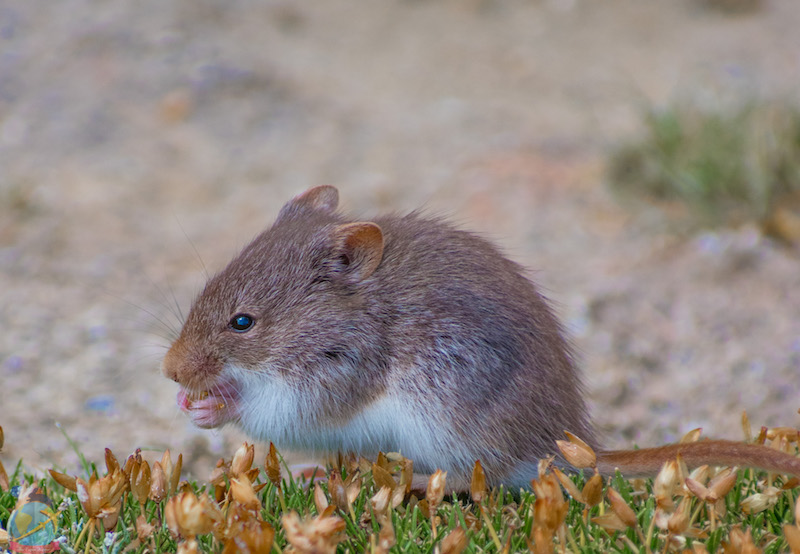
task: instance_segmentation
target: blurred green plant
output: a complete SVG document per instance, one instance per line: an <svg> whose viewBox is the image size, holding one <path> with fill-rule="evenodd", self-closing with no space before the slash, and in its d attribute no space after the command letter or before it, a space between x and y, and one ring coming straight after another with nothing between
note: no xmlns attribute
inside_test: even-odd
<svg viewBox="0 0 800 554"><path fill-rule="evenodd" d="M793 227L800 224L800 194L800 109L783 103L752 104L737 110L727 111L710 111L684 105L649 111L645 114L645 135L640 140L622 145L611 154L608 169L608 179L613 189L624 199L643 199L654 200L664 205L678 203L704 226L735 225L747 222L756 222L768 232L793 241L800 239L800 230Z"/></svg>

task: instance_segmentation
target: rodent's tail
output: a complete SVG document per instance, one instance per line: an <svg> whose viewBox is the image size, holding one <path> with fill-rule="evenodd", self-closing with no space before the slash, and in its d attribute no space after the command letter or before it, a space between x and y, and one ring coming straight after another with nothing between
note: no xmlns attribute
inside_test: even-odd
<svg viewBox="0 0 800 554"><path fill-rule="evenodd" d="M636 450L620 450L600 451L597 455L597 466L600 473L611 476L617 468L625 477L652 476L657 474L665 462L675 458L679 453L689 468L706 465L751 467L773 472L792 475L800 477L800 458L763 445L724 440L703 440L698 442L674 444L659 447Z"/></svg>

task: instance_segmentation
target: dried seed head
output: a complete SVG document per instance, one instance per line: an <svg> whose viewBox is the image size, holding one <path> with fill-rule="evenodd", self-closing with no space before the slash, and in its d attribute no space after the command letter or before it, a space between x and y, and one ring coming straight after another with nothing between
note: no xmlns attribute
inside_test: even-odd
<svg viewBox="0 0 800 554"><path fill-rule="evenodd" d="M424 518L429 519L431 518L431 514L428 503L427 499L421 499L416 505L416 506L422 514Z"/></svg>
<svg viewBox="0 0 800 554"><path fill-rule="evenodd" d="M268 479L276 488L280 489L281 485L281 474L280 465L276 449L273 443L271 441L269 448L268 454L265 461L265 469Z"/></svg>
<svg viewBox="0 0 800 554"><path fill-rule="evenodd" d="M748 514L754 514L773 507L777 504L779 498L782 493L778 488L769 486L761 493L756 493L742 500L741 505L743 511Z"/></svg>
<svg viewBox="0 0 800 554"><path fill-rule="evenodd" d="M404 493L407 494L410 492L413 480L413 462L409 459L403 458L400 462L401 466L400 477L400 486L405 488Z"/></svg>
<svg viewBox="0 0 800 554"><path fill-rule="evenodd" d="M678 481L683 482L689 475L688 468L682 456L679 452L676 456L675 460L677 464L678 474Z"/></svg>
<svg viewBox="0 0 800 554"><path fill-rule="evenodd" d="M128 487L128 483L123 473L118 469L99 480L94 473L88 482L76 478L77 494L80 502L90 519L101 521L103 528L107 531L113 530L116 526L119 515L122 495Z"/></svg>
<svg viewBox="0 0 800 554"><path fill-rule="evenodd" d="M175 494L180 480L180 475L182 468L182 454L179 454L174 466L171 457L171 453L169 449L166 449L162 455L160 464L166 479L166 492L169 496Z"/></svg>
<svg viewBox="0 0 800 554"><path fill-rule="evenodd" d="M709 479L710 471L710 467L707 465L703 465L693 469L688 476L696 481L702 483L706 483Z"/></svg>
<svg viewBox="0 0 800 554"><path fill-rule="evenodd" d="M543 475L549 472L553 468L555 467L554 463L555 459L555 455L554 455L539 459L537 466L537 475Z"/></svg>
<svg viewBox="0 0 800 554"><path fill-rule="evenodd" d="M383 452L379 452L375 463L379 466L388 471L392 470L391 469L391 464L387 456Z"/></svg>
<svg viewBox="0 0 800 554"><path fill-rule="evenodd" d="M119 464L113 453L109 448L105 448L105 462L107 470L107 473L114 473L112 472L120 468Z"/></svg>
<svg viewBox="0 0 800 554"><path fill-rule="evenodd" d="M179 453L177 460L174 466L169 472L169 484L168 495L174 495L178 489L179 482L182 469L182 453Z"/></svg>
<svg viewBox="0 0 800 554"><path fill-rule="evenodd" d="M376 463L371 466L371 469L374 483L376 488L380 488L387 487L391 489L395 489L396 483L390 472L382 466Z"/></svg>
<svg viewBox="0 0 800 554"><path fill-rule="evenodd" d="M796 525L800 528L800 498L798 498L795 505L794 516Z"/></svg>
<svg viewBox="0 0 800 554"><path fill-rule="evenodd" d="M480 460L476 460L471 479L470 490L472 501L478 504L485 498L487 490L485 474L481 464Z"/></svg>
<svg viewBox="0 0 800 554"><path fill-rule="evenodd" d="M252 466L254 458L254 445L244 442L236 451L231 462L230 472L233 477L237 477L244 473L248 472Z"/></svg>
<svg viewBox="0 0 800 554"><path fill-rule="evenodd" d="M533 480L531 484L537 497L534 506L534 527L539 527L545 529L551 535L555 532L562 523L567 513L568 505L563 496L558 480L551 474L547 474L540 476L539 480Z"/></svg>
<svg viewBox="0 0 800 554"><path fill-rule="evenodd" d="M202 554L202 553L197 542L194 538L192 538L178 543L177 547L176 554Z"/></svg>
<svg viewBox="0 0 800 554"><path fill-rule="evenodd" d="M460 554L465 550L469 543L468 537L463 527L457 526L441 541L441 554Z"/></svg>
<svg viewBox="0 0 800 554"><path fill-rule="evenodd" d="M121 498L127 487L127 483L122 472L118 470L99 479L91 479L87 482L79 478L76 479L77 494L82 506L90 518L102 518L111 513L117 511Z"/></svg>
<svg viewBox="0 0 800 554"><path fill-rule="evenodd" d="M148 523L144 515L139 515L136 520L135 524L137 536L140 542L145 542L153 533L156 527L152 524Z"/></svg>
<svg viewBox="0 0 800 554"><path fill-rule="evenodd" d="M329 502L322 489L319 482L315 482L314 491L314 500L316 509L318 514L321 514L329 506Z"/></svg>
<svg viewBox="0 0 800 554"><path fill-rule="evenodd" d="M610 534L614 532L623 532L627 530L629 526L625 524L619 516L614 512L611 512L591 518L592 523L598 525Z"/></svg>
<svg viewBox="0 0 800 554"><path fill-rule="evenodd" d="M163 453L161 458L160 463L165 474L167 476L171 475L172 470L173 466L171 458L171 453L169 449L166 449Z"/></svg>
<svg viewBox="0 0 800 554"><path fill-rule="evenodd" d="M396 537L390 517L381 517L381 528L378 536L377 543L376 554L384 553L388 554L390 549L396 544Z"/></svg>
<svg viewBox="0 0 800 554"><path fill-rule="evenodd" d="M344 512L350 512L350 504L348 498L347 491L338 471L334 470L331 470L328 485L328 489L332 502L336 507Z"/></svg>
<svg viewBox="0 0 800 554"><path fill-rule="evenodd" d="M726 468L721 471L709 481L708 488L717 499L722 499L728 494L735 484L737 479L737 468Z"/></svg>
<svg viewBox="0 0 800 554"><path fill-rule="evenodd" d="M586 483L582 491L582 495L587 506L592 507L597 505L602 501L603 483L602 477L596 473Z"/></svg>
<svg viewBox="0 0 800 554"><path fill-rule="evenodd" d="M282 524L286 539L298 554L333 554L336 550L336 545L345 538L342 534L346 526L345 521L336 516L324 517L319 516L302 521L296 512L291 512L282 517Z"/></svg>
<svg viewBox="0 0 800 554"><path fill-rule="evenodd" d="M732 528L727 542L723 542L723 546L724 552L747 554L755 554L762 551L753 543L750 528L743 532L738 526Z"/></svg>
<svg viewBox="0 0 800 554"><path fill-rule="evenodd" d="M582 493L571 479L557 468L553 468L553 473L570 496L575 500L584 504L584 498Z"/></svg>
<svg viewBox="0 0 800 554"><path fill-rule="evenodd" d="M156 461L153 465L150 482L149 498L158 503L164 500L167 494L167 481L165 473L160 462Z"/></svg>
<svg viewBox="0 0 800 554"><path fill-rule="evenodd" d="M568 441L556 441L558 447L567 462L578 469L593 468L596 466L596 455L592 448L580 438L570 433L565 431Z"/></svg>
<svg viewBox="0 0 800 554"><path fill-rule="evenodd" d="M151 468L146 460L134 461L129 479L131 492L135 500L141 505L145 504L149 495L151 486Z"/></svg>
<svg viewBox="0 0 800 554"><path fill-rule="evenodd" d="M443 500L445 489L447 472L438 469L429 479L426 492L426 498L432 515L435 515L437 509Z"/></svg>
<svg viewBox="0 0 800 554"><path fill-rule="evenodd" d="M165 514L168 526L173 535L191 538L199 534L205 534L211 532L215 524L223 520L222 515L216 503L210 499L205 492L200 498L192 492L181 492L168 500L165 506Z"/></svg>
<svg viewBox="0 0 800 554"><path fill-rule="evenodd" d="M614 489L609 487L606 494L612 510L627 527L635 527L637 524L636 514L624 499L619 492Z"/></svg>
<svg viewBox="0 0 800 554"><path fill-rule="evenodd" d="M792 554L800 554L800 529L796 526L787 524L783 526L784 536L791 550Z"/></svg>
<svg viewBox="0 0 800 554"><path fill-rule="evenodd" d="M406 492L403 487L399 486L392 492L391 499L390 503L391 503L392 508L397 508L403 501L405 497Z"/></svg>
<svg viewBox="0 0 800 554"><path fill-rule="evenodd" d="M67 489L73 492L77 492L76 482L76 478L50 469L49 472L51 476L58 484Z"/></svg>
<svg viewBox="0 0 800 554"><path fill-rule="evenodd" d="M667 529L672 533L676 535L683 535L688 528L690 523L691 509L690 497L686 496L682 498L675 511L669 518L667 522Z"/></svg>
<svg viewBox="0 0 800 554"><path fill-rule="evenodd" d="M360 493L362 486L362 479L355 473L350 474L345 482L345 490L349 504L353 503Z"/></svg>
<svg viewBox="0 0 800 554"><path fill-rule="evenodd" d="M741 423L744 435L744 440L748 443L752 441L752 433L750 421L748 416L746 410L742 410Z"/></svg>
<svg viewBox="0 0 800 554"><path fill-rule="evenodd" d="M229 505L224 523L217 524L214 529L216 537L220 540L224 540L236 536L261 521L259 514L256 510L250 509L239 503L234 501Z"/></svg>
<svg viewBox="0 0 800 554"><path fill-rule="evenodd" d="M232 478L230 484L230 489L233 500L249 510L260 510L261 504L255 492L251 483L243 473L237 478Z"/></svg>
<svg viewBox="0 0 800 554"><path fill-rule="evenodd" d="M528 545L529 551L535 554L550 554L554 552L553 539L553 533L545 528L536 526L534 526L531 533L533 542L529 541Z"/></svg>
<svg viewBox="0 0 800 554"><path fill-rule="evenodd" d="M797 442L798 436L798 429L791 427L775 427L768 430L766 434L767 439L773 441L781 441L782 440L789 443Z"/></svg>
<svg viewBox="0 0 800 554"><path fill-rule="evenodd" d="M702 501L712 503L716 502L718 499L708 488L691 478L685 478L685 484L688 490L695 496Z"/></svg>
<svg viewBox="0 0 800 554"><path fill-rule="evenodd" d="M378 515L384 515L388 509L391 497L392 489L388 487L384 486L371 498L371 504L374 512Z"/></svg>
<svg viewBox="0 0 800 554"><path fill-rule="evenodd" d="M10 488L10 484L8 476L6 471L1 460L0 463L0 491L6 490L7 492Z"/></svg>
<svg viewBox="0 0 800 554"><path fill-rule="evenodd" d="M268 553L272 551L275 533L274 529L269 523L262 521L254 520L238 526L235 534L225 542L225 546L222 551L223 554L230 554L247 553L251 554L264 553Z"/></svg>
<svg viewBox="0 0 800 554"><path fill-rule="evenodd" d="M653 487L654 495L659 506L670 511L674 508L674 504L672 500L678 486L678 464L676 460L668 460L664 465L655 478Z"/></svg>
<svg viewBox="0 0 800 554"><path fill-rule="evenodd" d="M1 452L4 444L4 434L2 426L0 426L0 450Z"/></svg>
<svg viewBox="0 0 800 554"><path fill-rule="evenodd" d="M680 440L679 443L683 444L690 443L698 441L701 435L702 428L696 428L686 433Z"/></svg>

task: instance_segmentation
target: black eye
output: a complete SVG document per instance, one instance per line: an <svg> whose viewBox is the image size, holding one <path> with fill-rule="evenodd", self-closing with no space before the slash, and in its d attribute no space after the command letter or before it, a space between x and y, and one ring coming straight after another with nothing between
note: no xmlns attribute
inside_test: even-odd
<svg viewBox="0 0 800 554"><path fill-rule="evenodd" d="M255 322L254 318L246 314L237 314L230 320L229 325L234 331L239 332L244 332L248 330L252 327Z"/></svg>

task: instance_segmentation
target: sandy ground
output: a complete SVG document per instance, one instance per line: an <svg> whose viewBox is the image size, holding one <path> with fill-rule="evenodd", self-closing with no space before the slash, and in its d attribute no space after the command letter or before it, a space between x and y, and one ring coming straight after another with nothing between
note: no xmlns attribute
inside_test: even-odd
<svg viewBox="0 0 800 554"><path fill-rule="evenodd" d="M230 429L214 432L195 430L175 407L176 386L159 375L160 357L208 270L218 269L273 217L287 198L315 184L337 184L346 210L361 214L426 207L500 242L510 256L530 267L568 325L580 352L597 424L611 445L656 444L700 425L708 435L740 438L739 415L746 408L754 424L798 424L795 378L800 370L800 264L797 253L773 244L751 228L693 234L670 232L653 213L630 213L611 198L603 181L603 161L610 146L635 134L642 108L684 98L711 105L755 98L797 98L800 75L800 10L795 0L765 0L760 9L738 15L706 8L700 1L472 0L329 1L318 3L188 0L123 3L79 0L0 2L0 422L6 433L3 462L10 467L21 457L34 470L57 465L76 472L76 458L56 423L93 459L101 459L104 446L123 457L138 447L184 451L194 471L204 478L217 456L230 454L242 437Z"/></svg>

